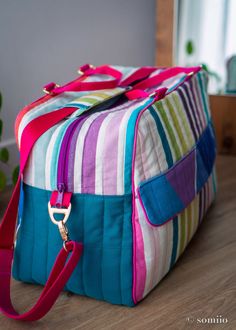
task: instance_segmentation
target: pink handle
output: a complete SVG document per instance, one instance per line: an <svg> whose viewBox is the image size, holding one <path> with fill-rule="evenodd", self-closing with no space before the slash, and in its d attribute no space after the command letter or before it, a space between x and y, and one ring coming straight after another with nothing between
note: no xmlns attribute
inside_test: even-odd
<svg viewBox="0 0 236 330"><path fill-rule="evenodd" d="M133 88L138 89L145 89L149 88L154 87L163 82L163 81L173 77L178 74L183 73L187 74L196 73L201 70L201 69L200 65L199 67L191 67L187 68L181 67L175 67L167 69L152 77L142 81L133 86Z"/></svg>
<svg viewBox="0 0 236 330"><path fill-rule="evenodd" d="M153 67L142 67L136 71L131 75L120 83L120 86L129 86L135 82L139 82L138 81L148 77L150 74L157 70L157 68Z"/></svg>
<svg viewBox="0 0 236 330"><path fill-rule="evenodd" d="M65 92L88 91L92 90L111 89L117 87L122 76L121 72L107 65L99 66L101 67L93 68L89 65L85 65L81 67L83 75L77 79L61 87L57 87L56 83L50 83L44 86L44 91L48 93L53 95L57 95ZM88 77L94 75L98 75L96 74L109 75L115 79L105 81L89 82L83 81Z"/></svg>
<svg viewBox="0 0 236 330"><path fill-rule="evenodd" d="M45 114L33 120L27 125L22 134L21 145L21 153L20 172L16 185L0 226L0 308L4 314L11 318L19 320L36 320L44 316L50 309L72 273L80 258L82 250L82 245L76 242L68 242L66 246L67 250L62 249L57 258L55 264L45 287L36 305L29 312L20 315L14 310L10 298L10 280L13 255L13 249L19 199L20 195L21 177L33 146L41 135L53 126L74 112L77 108L69 107ZM68 255L71 250L71 254L67 263L66 262Z"/></svg>

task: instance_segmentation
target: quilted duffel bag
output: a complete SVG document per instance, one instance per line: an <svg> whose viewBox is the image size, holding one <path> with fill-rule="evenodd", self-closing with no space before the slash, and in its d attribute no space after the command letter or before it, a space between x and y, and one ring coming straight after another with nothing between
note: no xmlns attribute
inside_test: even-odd
<svg viewBox="0 0 236 330"><path fill-rule="evenodd" d="M62 87L52 83L44 87L47 95L22 110L16 119L16 137L20 152L20 175L0 228L0 306L3 313L9 317L20 320L37 320L47 313L63 289L115 304L133 306L143 299L171 269L192 238L214 198L216 190L214 167L216 153L214 132L208 102L206 72L199 67L185 68L133 68L104 66L97 68L84 66L80 78ZM20 315L15 311L10 299L10 285L11 271L15 279L25 282L45 285L41 295L32 309ZM21 206L17 217L19 198Z"/></svg>

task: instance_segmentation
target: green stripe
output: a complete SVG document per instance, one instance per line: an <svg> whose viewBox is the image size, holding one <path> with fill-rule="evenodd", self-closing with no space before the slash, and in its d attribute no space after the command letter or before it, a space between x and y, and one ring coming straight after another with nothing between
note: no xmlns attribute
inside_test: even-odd
<svg viewBox="0 0 236 330"><path fill-rule="evenodd" d="M163 107L163 101L161 101L158 103L158 107L157 109L161 116L167 130L170 140L171 143L174 150L175 155L177 160L181 158L181 152L180 150L177 142L172 128L170 124L169 120Z"/></svg>
<svg viewBox="0 0 236 330"><path fill-rule="evenodd" d="M203 102L204 110L207 120L208 122L210 119L210 118L208 110L208 103L206 98L206 94L205 92L207 88L207 86L203 86L202 75L201 73L197 75L197 77L199 84L201 92L201 94ZM205 81L204 83L206 84Z"/></svg>
<svg viewBox="0 0 236 330"><path fill-rule="evenodd" d="M214 194L216 194L217 190L217 177L215 168L214 166L212 173L212 178L213 186Z"/></svg>
<svg viewBox="0 0 236 330"><path fill-rule="evenodd" d="M90 105L95 105L97 103L101 101L99 100L87 97L83 97L78 100L78 104L82 103L84 102L92 104ZM101 102L104 101L103 99ZM74 104L74 101L73 102Z"/></svg>
<svg viewBox="0 0 236 330"><path fill-rule="evenodd" d="M185 154L187 153L189 149L186 143L185 138L183 134L177 117L176 112L171 103L168 97L165 100L170 113L172 119L174 124L174 126L178 135L180 142L182 146L183 152Z"/></svg>

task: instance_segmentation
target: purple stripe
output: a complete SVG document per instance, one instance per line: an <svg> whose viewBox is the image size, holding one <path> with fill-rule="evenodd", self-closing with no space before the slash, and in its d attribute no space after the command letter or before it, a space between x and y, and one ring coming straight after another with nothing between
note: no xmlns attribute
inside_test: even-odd
<svg viewBox="0 0 236 330"><path fill-rule="evenodd" d="M94 120L90 126L85 138L84 145L83 157L82 166L82 178L81 182L82 182L81 192L84 193L89 193L94 194L95 192L95 174L96 156L96 152L98 135L100 127L103 121L109 114L109 112L107 112L102 114Z"/></svg>
<svg viewBox="0 0 236 330"><path fill-rule="evenodd" d="M205 126L205 121L204 123L202 118L204 118L203 109L201 106L199 109L195 95L195 91L196 89L194 85L193 87L193 81L190 79L189 81L191 93L193 101L193 103L195 107L196 111L198 114L199 121L201 126L201 131L203 131Z"/></svg>
<svg viewBox="0 0 236 330"><path fill-rule="evenodd" d="M198 126L198 122L197 118L198 114L195 111L192 99L189 93L189 85L190 84L186 83L182 85L183 90L184 89L186 97L187 97L190 107L191 114L193 115L195 124L196 124L195 127L196 125L195 132L197 133L197 137L199 137L201 133L201 131L199 127Z"/></svg>
<svg viewBox="0 0 236 330"><path fill-rule="evenodd" d="M175 166L175 170L171 170L167 172L166 177L169 182L185 206L187 207L187 206L191 200L193 200L196 193L195 188L196 157L196 150L193 151L195 152L191 152L187 157L185 157L182 162L181 160L177 166Z"/></svg>
<svg viewBox="0 0 236 330"><path fill-rule="evenodd" d="M184 109L188 118L189 123L191 128L191 130L194 136L195 141L199 140L198 139L198 135L196 133L193 122L186 100L181 87L176 90L177 91L184 106Z"/></svg>
<svg viewBox="0 0 236 330"><path fill-rule="evenodd" d="M59 157L58 162L57 181L57 185L61 184L61 183L65 184L65 188L67 191L67 177L66 173L68 173L68 146L70 142L71 137L77 125L84 117L79 117L81 118L76 119L68 126L66 132L64 136L61 144Z"/></svg>

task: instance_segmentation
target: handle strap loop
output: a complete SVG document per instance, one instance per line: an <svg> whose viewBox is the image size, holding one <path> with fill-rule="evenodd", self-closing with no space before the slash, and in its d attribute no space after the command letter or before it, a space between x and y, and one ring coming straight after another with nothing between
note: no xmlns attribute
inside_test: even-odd
<svg viewBox="0 0 236 330"><path fill-rule="evenodd" d="M93 66L86 64L81 67L79 71L82 73L82 76L75 80L63 86L60 86L53 82L50 83L44 86L43 91L48 94L53 95L58 95L64 92L88 91L92 90L111 89L117 87L123 74L119 71L107 65L105 65L95 68ZM114 79L108 80L99 81L95 81L85 82L86 78L93 75L105 75L110 76Z"/></svg>
<svg viewBox="0 0 236 330"><path fill-rule="evenodd" d="M167 69L166 69L158 74L144 80L134 85L133 88L138 89L145 89L157 86L157 85L162 83L163 81L173 77L177 75L178 74L185 73L183 74L191 75L196 73L202 69L201 66L197 66L199 67L190 67L186 68L182 67L175 67Z"/></svg>
<svg viewBox="0 0 236 330"><path fill-rule="evenodd" d="M12 319L26 321L35 321L43 317L51 308L60 294L74 269L78 263L82 253L82 244L72 241L66 242L66 248L62 248L59 253L45 286L36 304L28 311L26 313L20 314L15 310L11 302L10 293L11 268L13 257L13 249L4 249L0 248L0 307L3 314Z"/></svg>

